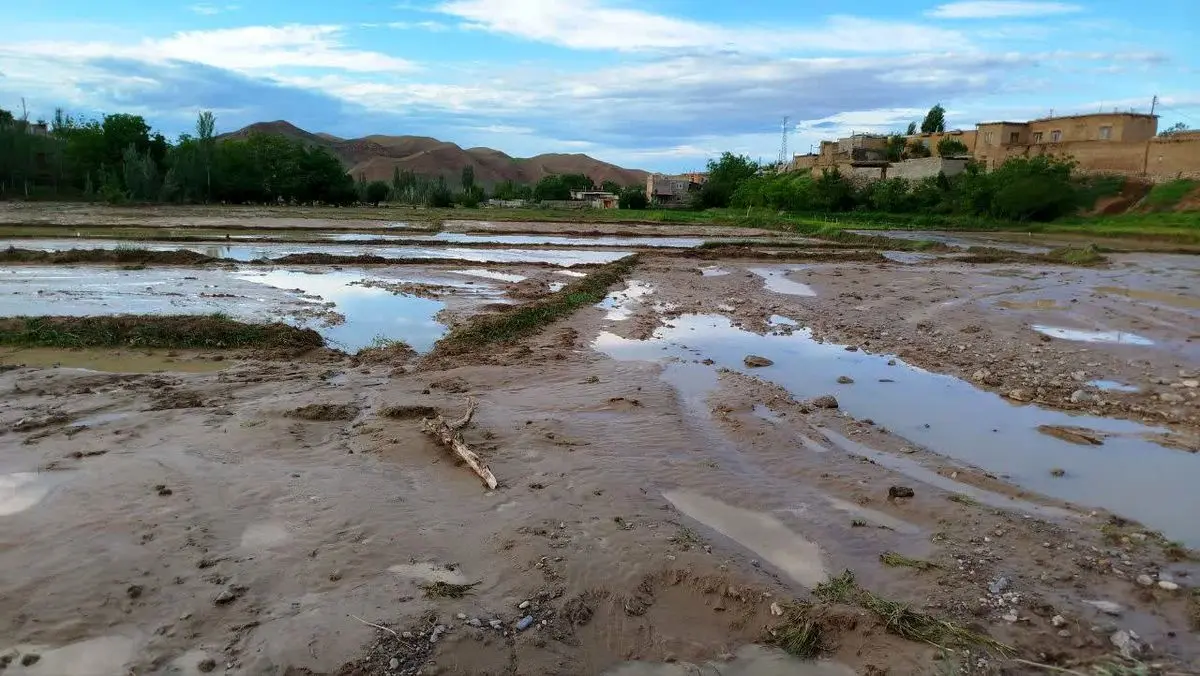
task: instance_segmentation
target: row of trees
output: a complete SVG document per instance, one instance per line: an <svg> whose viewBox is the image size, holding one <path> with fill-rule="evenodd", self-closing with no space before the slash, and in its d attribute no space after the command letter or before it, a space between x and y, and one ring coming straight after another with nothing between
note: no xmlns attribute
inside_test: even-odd
<svg viewBox="0 0 1200 676"><path fill-rule="evenodd" d="M710 163L710 183L712 174L720 175L723 186L710 191L706 184L699 201L703 205L706 192L711 199L728 194L728 201L711 206L755 207L794 212L844 212L857 210L903 214L924 213L1039 221L1051 220L1071 213L1079 207L1087 191L1072 179L1073 161L1047 156L1011 158L993 172L985 172L980 164L973 163L960 175L947 178L944 174L920 180L898 178L869 182L855 182L835 169L821 172L760 172L748 159L726 153L721 159ZM730 183L728 176L739 177Z"/></svg>
<svg viewBox="0 0 1200 676"><path fill-rule="evenodd" d="M199 114L193 134L183 134L173 143L151 129L141 115L109 114L98 120L79 119L58 111L52 121L32 123L0 108L0 199L47 195L121 201L201 203L314 203L337 204L394 202L435 207L476 206L490 197L488 191L476 181L473 166L463 167L457 186L441 176L430 177L396 169L390 182L350 178L336 156L322 148L274 134L253 134L239 139L216 139L216 119L210 111ZM592 190L596 187L592 179L583 174L549 175L531 186L505 181L493 187L490 196L501 199L568 200L572 190ZM603 190L622 194L623 187L609 180L600 185Z"/></svg>

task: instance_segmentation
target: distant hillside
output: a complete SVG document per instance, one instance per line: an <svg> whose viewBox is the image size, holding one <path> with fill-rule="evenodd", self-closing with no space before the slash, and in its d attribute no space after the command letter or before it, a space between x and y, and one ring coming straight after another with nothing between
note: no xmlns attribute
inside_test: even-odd
<svg viewBox="0 0 1200 676"><path fill-rule="evenodd" d="M326 133L311 133L285 121L257 122L235 132L219 135L220 139L243 138L253 133L278 134L309 145L325 148L338 157L353 177L364 175L369 180L391 181L395 168L429 176L441 175L455 185L459 179L464 166L473 166L477 183L489 186L507 180L525 184L533 184L546 175L581 173L590 177L597 185L610 180L622 185L642 185L648 172L619 167L582 154L546 154L528 158L514 158L500 151L489 148L471 148L465 150L455 144L428 137L371 135L355 139L343 139Z"/></svg>

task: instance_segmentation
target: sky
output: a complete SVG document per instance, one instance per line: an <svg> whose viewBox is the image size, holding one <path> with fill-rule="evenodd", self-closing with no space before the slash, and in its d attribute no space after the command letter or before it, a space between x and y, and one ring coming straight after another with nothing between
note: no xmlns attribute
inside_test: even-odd
<svg viewBox="0 0 1200 676"><path fill-rule="evenodd" d="M1024 119L1116 109L1149 112L1154 95L1159 97L1160 128L1178 122L1200 129L1200 0L1163 0L1145 4L1123 0L640 0L166 0L148 5L141 0L23 0L5 8L5 38L0 44L0 107L20 112L23 98L31 119L51 117L56 108L88 117L117 112L137 113L169 137L192 130L198 111L213 110L219 131L231 131L252 122L285 119L303 128L350 138L371 134L432 136L465 147L488 146L521 158L545 152L584 153L625 166L658 171L695 171L726 150L773 162L780 153L786 115L789 155L847 133L900 131L937 102L945 107L950 128L972 128L977 121Z"/></svg>

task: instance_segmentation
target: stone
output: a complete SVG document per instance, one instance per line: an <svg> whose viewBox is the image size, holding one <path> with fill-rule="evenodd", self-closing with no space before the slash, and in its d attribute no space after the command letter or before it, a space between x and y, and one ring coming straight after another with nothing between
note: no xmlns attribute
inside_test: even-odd
<svg viewBox="0 0 1200 676"><path fill-rule="evenodd" d="M389 669L395 670L399 668L401 662L396 658L394 657L389 660Z"/></svg>
<svg viewBox="0 0 1200 676"><path fill-rule="evenodd" d="M1166 580L1160 580L1158 583L1158 587L1164 590L1169 591L1175 591L1179 589L1179 585L1174 582Z"/></svg>
<svg viewBox="0 0 1200 676"><path fill-rule="evenodd" d="M1068 623L1065 617L1061 615L1056 615L1052 617L1051 622L1054 627L1063 627Z"/></svg>
<svg viewBox="0 0 1200 676"><path fill-rule="evenodd" d="M855 381L851 378L845 375L837 377L837 382L840 384L853 384Z"/></svg>
<svg viewBox="0 0 1200 676"><path fill-rule="evenodd" d="M747 355L743 361L744 365L749 368L754 368L767 367L774 364L773 360L757 355Z"/></svg>
<svg viewBox="0 0 1200 676"><path fill-rule="evenodd" d="M467 615L463 613L457 613L456 618L460 620L465 620L467 619Z"/></svg>
<svg viewBox="0 0 1200 676"><path fill-rule="evenodd" d="M1002 616L1002 619L1009 623L1014 623L1018 621L1018 615L1014 612L1010 612Z"/></svg>
<svg viewBox="0 0 1200 676"><path fill-rule="evenodd" d="M1200 388L1200 380L1191 379L1181 381L1181 383L1184 387L1193 389Z"/></svg>
<svg viewBox="0 0 1200 676"><path fill-rule="evenodd" d="M1137 576L1136 581L1138 585L1145 587L1151 587L1154 583L1154 579L1150 576L1146 574L1142 574Z"/></svg>
<svg viewBox="0 0 1200 676"><path fill-rule="evenodd" d="M472 618L467 621L468 625L475 627L481 627L482 623L480 619L476 618Z"/></svg>
<svg viewBox="0 0 1200 676"><path fill-rule="evenodd" d="M1104 613L1113 616L1120 616L1123 612L1123 607L1115 602L1100 600L1092 600L1083 602L1092 606Z"/></svg>
<svg viewBox="0 0 1200 676"><path fill-rule="evenodd" d="M234 602L246 593L247 587L241 585L231 584L214 598L213 602L217 605L225 605Z"/></svg>
<svg viewBox="0 0 1200 676"><path fill-rule="evenodd" d="M530 600L525 600L518 605L518 609L519 609L523 610L528 608L531 604Z"/></svg>
<svg viewBox="0 0 1200 676"><path fill-rule="evenodd" d="M205 658L198 663L197 668L201 673L209 673L215 670L217 665L215 660L211 658Z"/></svg>
<svg viewBox="0 0 1200 676"><path fill-rule="evenodd" d="M1013 400L1023 402L1027 402L1032 400L1032 397L1027 390L1020 388L1016 388L1007 393L1007 397Z"/></svg>
<svg viewBox="0 0 1200 676"><path fill-rule="evenodd" d="M1144 649L1144 645L1141 643L1140 638L1135 632L1123 630L1119 630L1110 636L1110 641L1118 650L1122 656L1131 659L1136 658Z"/></svg>
<svg viewBox="0 0 1200 676"><path fill-rule="evenodd" d="M894 359L890 359L886 362L888 366L895 366L898 362Z"/></svg>
<svg viewBox="0 0 1200 676"><path fill-rule="evenodd" d="M915 492L912 488L904 486L890 486L888 493L889 499L900 498L911 498L915 496Z"/></svg>
<svg viewBox="0 0 1200 676"><path fill-rule="evenodd" d="M126 591L127 595L131 599L136 599L140 597L143 593L144 589L143 585L133 584L128 587Z"/></svg>
<svg viewBox="0 0 1200 676"><path fill-rule="evenodd" d="M1093 396L1083 390L1075 390L1070 396L1071 403L1087 403L1093 400Z"/></svg>
<svg viewBox="0 0 1200 676"><path fill-rule="evenodd" d="M824 395L813 399L809 402L814 408L831 409L838 409L840 405L837 399L831 395Z"/></svg>
<svg viewBox="0 0 1200 676"><path fill-rule="evenodd" d="M1011 585L1011 581L1006 576L999 576L990 582L988 586L989 592L994 595L999 595L1006 591Z"/></svg>
<svg viewBox="0 0 1200 676"><path fill-rule="evenodd" d="M1058 632L1057 635L1062 638L1070 638L1072 634L1069 630L1063 629Z"/></svg>
<svg viewBox="0 0 1200 676"><path fill-rule="evenodd" d="M853 346L851 345L852 346L847 346L845 347L845 351L852 352L856 352L860 350L857 346Z"/></svg>
<svg viewBox="0 0 1200 676"><path fill-rule="evenodd" d="M770 611L772 615L777 616L783 616L784 612L781 606L776 602L772 602L770 605Z"/></svg>
<svg viewBox="0 0 1200 676"><path fill-rule="evenodd" d="M502 623L499 619L494 619L489 621L489 626L494 629L498 630L502 628Z"/></svg>
<svg viewBox="0 0 1200 676"><path fill-rule="evenodd" d="M1184 396L1176 393L1166 392L1158 395L1159 400L1165 403L1174 404L1182 403L1186 400Z"/></svg>

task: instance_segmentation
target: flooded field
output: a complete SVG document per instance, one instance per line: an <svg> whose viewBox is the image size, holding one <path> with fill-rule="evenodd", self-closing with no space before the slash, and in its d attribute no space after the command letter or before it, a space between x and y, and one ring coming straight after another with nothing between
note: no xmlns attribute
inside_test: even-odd
<svg viewBox="0 0 1200 676"><path fill-rule="evenodd" d="M138 242L140 247L184 248L227 260L203 265L15 264L0 270L2 316L211 315L313 328L331 349L274 349L0 346L0 659L6 674L284 674L291 676L454 674L826 674L1031 673L1029 663L1092 676L1119 665L1159 664L1161 673L1200 673L1199 526L1200 492L1200 262L1183 255L1118 254L1096 267L978 264L902 251L873 262L780 263L751 242L727 258L697 260L676 251L732 234L707 226L673 236L663 226L447 222L445 232L353 232L270 212L263 226L321 241ZM413 258L404 265L282 265L250 261L311 252ZM4 244L49 250L126 246L121 236L13 237ZM196 213L149 215L181 229L232 227L231 215ZM108 214L119 227L163 227L126 210ZM462 459L464 447L499 483L491 490ZM54 223L84 223L98 212L67 209ZM594 290L594 275L616 268L626 273ZM796 649L807 632L820 633L811 651Z"/></svg>

